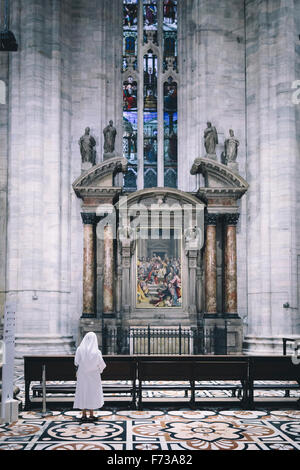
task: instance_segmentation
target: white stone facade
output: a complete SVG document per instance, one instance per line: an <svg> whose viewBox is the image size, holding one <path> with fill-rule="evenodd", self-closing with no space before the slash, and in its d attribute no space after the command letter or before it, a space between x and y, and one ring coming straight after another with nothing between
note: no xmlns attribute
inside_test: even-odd
<svg viewBox="0 0 300 470"><path fill-rule="evenodd" d="M11 0L11 25L19 45L19 51L14 53L0 53L0 79L7 85L7 103L0 103L0 257L0 299L2 316L5 299L14 299L17 304L17 349L21 355L31 350L38 352L63 352L71 350L77 338L82 305L82 265L83 235L79 201L72 189L72 183L81 173L81 162L78 140L88 125L96 139L97 163L101 162L103 150L103 129L112 118L117 131L116 153L122 153L122 0ZM241 200L240 217L237 228L238 260L238 297L239 313L245 322L245 350L252 353L280 351L282 336L300 336L299 288L300 260L299 192L300 164L300 105L292 101L292 83L300 78L300 3L296 0L178 0L179 6L179 146L178 150L179 176L179 189L190 192L196 190L197 178L189 173L195 158L204 156L203 134L207 121L211 121L219 132L218 159L223 151L223 143L231 127L240 142L238 160L240 173L250 185L246 196Z"/></svg>

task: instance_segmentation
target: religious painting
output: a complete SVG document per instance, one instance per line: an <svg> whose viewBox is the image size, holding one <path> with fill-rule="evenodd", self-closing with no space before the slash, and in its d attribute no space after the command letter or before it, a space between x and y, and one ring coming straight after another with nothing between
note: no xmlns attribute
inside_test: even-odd
<svg viewBox="0 0 300 470"><path fill-rule="evenodd" d="M139 238L137 242L136 279L137 280L136 303L136 308L180 308L182 305L181 264L181 239L174 238L174 231L170 230L170 239L164 239L160 230L158 229L159 238L154 239L150 237L143 239Z"/></svg>

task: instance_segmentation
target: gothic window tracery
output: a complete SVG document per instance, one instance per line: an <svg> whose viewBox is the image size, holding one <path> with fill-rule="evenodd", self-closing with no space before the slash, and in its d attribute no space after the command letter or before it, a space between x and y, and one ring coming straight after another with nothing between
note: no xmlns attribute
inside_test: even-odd
<svg viewBox="0 0 300 470"><path fill-rule="evenodd" d="M137 189L166 186L177 188L177 102L178 82L177 63L177 0L124 0L123 31L123 155L129 160L129 169L124 182L125 190L132 191Z"/></svg>

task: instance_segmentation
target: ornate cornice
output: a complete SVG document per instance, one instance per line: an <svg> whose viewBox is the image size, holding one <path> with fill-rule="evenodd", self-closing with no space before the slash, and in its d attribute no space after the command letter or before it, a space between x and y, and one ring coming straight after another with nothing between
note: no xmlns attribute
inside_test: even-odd
<svg viewBox="0 0 300 470"><path fill-rule="evenodd" d="M221 193L231 193L240 198L247 190L249 186L248 184L241 176L234 172L225 165L213 160L206 158L196 158L190 171L191 175L202 174L206 180L212 180L216 182L208 185L207 183L205 188L201 188L201 191L214 192L214 194Z"/></svg>
<svg viewBox="0 0 300 470"><path fill-rule="evenodd" d="M72 186L77 196L81 198L88 197L98 197L96 196L107 197L114 196L116 193L121 192L122 188L111 185L104 182L106 177L110 175L113 177L119 172L126 173L128 166L128 160L122 157L115 157L104 161L85 172L78 178L74 182ZM103 179L103 183L101 183Z"/></svg>
<svg viewBox="0 0 300 470"><path fill-rule="evenodd" d="M103 178L109 174L115 175L120 172L126 173L128 166L128 162L125 158L118 156L104 161L99 164L94 166L90 169L83 173L80 177L75 180L73 184L73 188L93 186L93 182L98 181Z"/></svg>
<svg viewBox="0 0 300 470"><path fill-rule="evenodd" d="M160 200L162 204L169 198L176 200L183 204L189 204L201 206L203 204L195 195L176 189L166 187L164 188L150 188L136 191L128 195L125 203L129 206L136 203L139 203L148 199L153 199L153 203L156 200L158 205ZM120 208L122 203L120 200Z"/></svg>

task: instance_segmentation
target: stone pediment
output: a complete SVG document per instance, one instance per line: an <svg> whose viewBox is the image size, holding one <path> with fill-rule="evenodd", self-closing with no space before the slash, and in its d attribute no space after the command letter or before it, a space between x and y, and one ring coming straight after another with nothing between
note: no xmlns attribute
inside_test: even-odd
<svg viewBox="0 0 300 470"><path fill-rule="evenodd" d="M174 188L164 187L159 187L157 188L151 188L139 190L129 195L126 199L126 204L129 206L136 204L142 203L146 206L150 206L157 204L158 207L164 204L179 204L180 205L189 204L193 206L203 204L195 196L191 194Z"/></svg>
<svg viewBox="0 0 300 470"><path fill-rule="evenodd" d="M196 158L190 172L192 175L201 174L204 176L204 186L199 188L198 195L206 196L204 195L222 195L231 196L237 199L241 197L247 190L249 186L247 182L237 173L233 171L225 165L213 160L206 158Z"/></svg>
<svg viewBox="0 0 300 470"><path fill-rule="evenodd" d="M116 190L121 191L121 186L115 186L114 181L114 177L119 173L124 173L127 171L128 163L127 159L120 157L116 157L104 161L97 165L86 171L78 178L74 182L72 186L77 196L82 198L86 196L109 194L113 194Z"/></svg>

